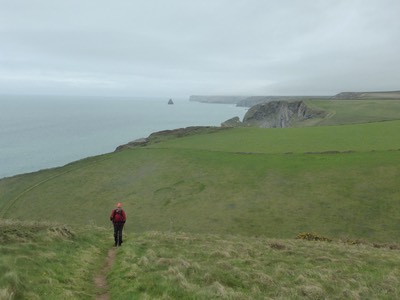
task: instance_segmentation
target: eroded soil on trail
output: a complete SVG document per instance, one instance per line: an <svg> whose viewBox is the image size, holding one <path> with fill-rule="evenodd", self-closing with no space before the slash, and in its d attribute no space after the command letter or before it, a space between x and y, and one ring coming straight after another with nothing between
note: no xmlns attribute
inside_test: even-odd
<svg viewBox="0 0 400 300"><path fill-rule="evenodd" d="M107 275L108 273L111 269L115 261L116 255L116 248L111 248L108 252L106 261L105 261L104 265L94 279L94 283L96 287L97 290L99 291L97 296L96 297L97 300L109 300L110 296L108 292L107 281Z"/></svg>

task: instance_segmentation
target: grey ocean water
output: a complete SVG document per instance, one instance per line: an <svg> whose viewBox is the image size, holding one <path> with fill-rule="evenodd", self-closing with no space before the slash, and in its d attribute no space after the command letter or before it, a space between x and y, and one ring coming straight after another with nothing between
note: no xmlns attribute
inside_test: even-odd
<svg viewBox="0 0 400 300"><path fill-rule="evenodd" d="M190 126L219 126L221 122L235 116L243 117L245 113L245 108L224 104L208 104L191 102L187 99L173 99L174 105L167 105L169 98L145 98L78 97L41 96L0 96L0 178L60 166L87 157L114 151L117 146L142 137L146 137L153 132Z"/></svg>

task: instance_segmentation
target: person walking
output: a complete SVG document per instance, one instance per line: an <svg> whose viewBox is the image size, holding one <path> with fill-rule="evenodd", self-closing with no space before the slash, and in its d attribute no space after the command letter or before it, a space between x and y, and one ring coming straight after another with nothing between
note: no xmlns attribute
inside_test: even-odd
<svg viewBox="0 0 400 300"><path fill-rule="evenodd" d="M115 208L112 212L110 216L110 220L113 222L114 228L114 242L115 240L114 246L121 246L122 242L123 242L122 237L122 232L124 225L126 221L126 216L125 212L122 208L122 204L120 202L118 203L117 204L117 208Z"/></svg>

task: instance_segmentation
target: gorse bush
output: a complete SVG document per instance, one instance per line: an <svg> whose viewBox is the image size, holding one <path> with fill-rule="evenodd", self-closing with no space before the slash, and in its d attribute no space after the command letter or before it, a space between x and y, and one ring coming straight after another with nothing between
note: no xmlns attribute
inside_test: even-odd
<svg viewBox="0 0 400 300"><path fill-rule="evenodd" d="M304 232L303 233L299 233L296 237L296 239L299 239L311 241L323 241L330 242L333 240L329 238L328 238L316 233Z"/></svg>

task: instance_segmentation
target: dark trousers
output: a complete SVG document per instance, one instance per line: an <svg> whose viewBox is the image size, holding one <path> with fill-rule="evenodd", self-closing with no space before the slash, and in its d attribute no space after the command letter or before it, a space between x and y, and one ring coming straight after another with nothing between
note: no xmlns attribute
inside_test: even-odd
<svg viewBox="0 0 400 300"><path fill-rule="evenodd" d="M122 240L122 232L124 224L125 223L119 223L115 222L117 223L113 223L114 227L114 235L115 245L116 245L120 246L123 241Z"/></svg>

